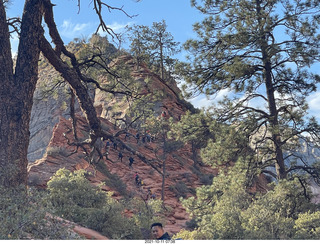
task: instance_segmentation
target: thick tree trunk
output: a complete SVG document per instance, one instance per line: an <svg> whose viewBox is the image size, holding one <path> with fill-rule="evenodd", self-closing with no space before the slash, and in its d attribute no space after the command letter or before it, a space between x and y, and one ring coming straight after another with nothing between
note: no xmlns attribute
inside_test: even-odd
<svg viewBox="0 0 320 244"><path fill-rule="evenodd" d="M77 98L79 102L81 108L88 122L91 129L91 137L93 145L97 137L101 137L101 132L100 121L97 116L93 103L89 95L86 87L85 87L76 71L72 68L67 65L57 54L53 49L48 41L42 36L41 39L41 50L50 63L61 75L69 84L73 93Z"/></svg>
<svg viewBox="0 0 320 244"><path fill-rule="evenodd" d="M41 7L41 0L27 0L25 4L22 20L19 46L15 74L13 74L13 68L8 27L6 21L5 8L4 10L3 1L0 1L0 75L0 154L0 185L7 187L16 186L27 183L27 151L29 143L29 124L34 92L38 76L39 44L40 35L42 30L41 25L42 14Z"/></svg>
<svg viewBox="0 0 320 244"><path fill-rule="evenodd" d="M278 118L275 98L274 96L274 92L271 75L271 70L269 69L270 65L271 64L267 63L266 76L266 85L268 101L270 117L269 121L271 125L272 140L274 145L275 155L276 159L275 166L278 180L279 179L285 179L286 177L286 173L284 160L283 153L281 146L282 145L280 133L279 128Z"/></svg>
<svg viewBox="0 0 320 244"><path fill-rule="evenodd" d="M275 154L275 167L278 179L286 179L286 173L284 159L283 155L281 137L279 129L278 113L276 105L274 85L272 79L272 70L269 56L267 51L268 43L266 39L266 34L263 28L264 24L263 26L261 19L261 1L256 0L256 4L258 20L260 24L261 29L260 30L260 42L262 55L262 59L264 67L264 76L267 95L269 111L269 122L271 126L271 131Z"/></svg>

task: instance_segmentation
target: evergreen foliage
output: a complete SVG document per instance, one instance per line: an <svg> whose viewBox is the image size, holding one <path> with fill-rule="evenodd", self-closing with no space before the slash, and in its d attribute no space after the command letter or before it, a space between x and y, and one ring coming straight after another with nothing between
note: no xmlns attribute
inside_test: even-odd
<svg viewBox="0 0 320 244"><path fill-rule="evenodd" d="M180 51L178 42L175 42L173 37L167 30L167 26L165 20L160 21L162 22L154 22L151 27L140 25L135 25L128 28L129 34L129 38L131 42L130 46L130 50L133 55L136 59L138 65L143 61L160 75L162 79L166 79L171 76L165 72L173 68L176 62L176 60L171 57L176 54Z"/></svg>
<svg viewBox="0 0 320 244"><path fill-rule="evenodd" d="M94 187L84 176L86 171L82 170L73 172L73 173L65 169L59 169L48 183L49 197L57 215L85 226L94 229L107 236L113 239L137 239L141 238L138 231L137 227L132 219L128 219L123 215L124 207L118 202L110 197L112 193L108 194L104 193L99 187Z"/></svg>
<svg viewBox="0 0 320 244"><path fill-rule="evenodd" d="M203 21L194 25L194 29L198 36L197 39L187 41L184 45L185 49L190 52L189 59L190 63L179 65L182 77L189 83L193 94L199 91L211 95L215 95L222 91L229 91L229 98L224 99L212 112L217 121L234 126L242 125L236 131L244 131L253 144L254 151L259 155L258 163L266 165L272 163L276 175L270 173L270 176L280 180L291 176L295 171L303 171L309 173L312 177L319 178L318 169L301 160L296 150L303 142L312 146L320 145L319 126L314 118L308 118L306 96L316 90L316 85L320 80L319 76L308 69L313 63L319 60L319 40L320 11L318 7L319 1L306 0L302 1L266 1L262 0L254 1L239 0L235 1L201 1L193 0L192 5L206 15Z"/></svg>
<svg viewBox="0 0 320 244"><path fill-rule="evenodd" d="M242 163L236 163L234 167L229 168L227 172L221 172L218 176L213 179L213 185L198 187L196 196L182 200L183 204L195 222L195 229L189 231L183 230L176 235L175 238L191 239L317 239L319 231L316 224L319 220L319 206L315 204L310 203L309 199L310 195L296 177L294 180L283 180L275 184L268 185L269 191L266 193L250 193L247 180L246 172L242 167Z"/></svg>
<svg viewBox="0 0 320 244"><path fill-rule="evenodd" d="M98 187L93 186L85 177L86 172L82 170L71 172L65 169L59 169L48 183L48 188L49 194L48 198L54 209L54 214L75 222L79 224L95 230L112 239L140 239L147 238L142 235L141 229L149 229L150 223L162 219L157 215L162 211L161 207L162 203L160 200L152 200L145 202L136 198L121 200L116 200L112 198L112 192L105 193ZM134 212L132 217L127 216L125 212L126 209Z"/></svg>
<svg viewBox="0 0 320 244"><path fill-rule="evenodd" d="M0 239L4 240L31 239L49 239L54 240L61 239L65 240L70 239L77 239L81 238L71 231L72 226L66 227L67 225L64 226L64 222L54 217L49 217L48 212L52 209L46 200L46 196L45 192L40 192L32 188L27 189L21 187L19 188L0 188L0 219L1 223L0 234Z"/></svg>

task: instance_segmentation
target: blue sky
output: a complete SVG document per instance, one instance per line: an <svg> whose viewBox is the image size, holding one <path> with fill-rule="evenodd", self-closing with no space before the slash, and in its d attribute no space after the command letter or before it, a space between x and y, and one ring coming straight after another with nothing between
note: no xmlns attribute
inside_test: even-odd
<svg viewBox="0 0 320 244"><path fill-rule="evenodd" d="M191 7L189 0L143 0L139 2L132 0L107 0L106 2L113 6L122 7L130 15L138 15L132 18L128 17L120 11L114 10L110 12L105 8L104 15L106 24L111 27L116 31L123 31L123 28L127 25L137 24L151 26L153 22L158 22L164 19L168 26L168 31L172 33L175 38L175 40L182 43L188 39L194 36L192 29L192 24L202 19L202 16L197 9ZM55 14L55 19L63 40L67 43L77 37L79 38L91 36L95 31L99 21L93 9L93 4L91 0L81 0L80 13L77 4L78 0L53 0L52 2L56 4L54 8ZM19 0L12 0L13 3L9 9L9 15L22 15L23 1Z"/></svg>
<svg viewBox="0 0 320 244"><path fill-rule="evenodd" d="M205 17L196 9L191 7L190 0L143 0L139 2L132 0L106 0L106 2L113 6L122 8L130 15L137 15L131 19L121 12L116 10L110 12L105 8L104 15L106 24L114 29L115 32L123 32L125 26L134 24L151 26L153 22L158 22L164 19L167 25L167 29L174 37L176 41L183 43L188 39L196 37L192 29L192 25L196 22L200 21ZM91 0L81 0L80 13L77 4L78 0L51 0L56 6L54 7L56 24L65 43L71 42L74 38L88 38L96 31L99 21L93 9L93 5ZM310 109L310 114L316 116L320 122L320 91L316 93L312 93L308 98ZM22 10L24 1L20 0L12 0L12 4L8 11L8 16L22 15ZM203 96L199 96L190 101L197 107L207 106L210 102ZM12 51L15 52L18 44L17 37L12 42ZM313 69L320 75L320 65L316 64ZM227 91L224 91L216 97L218 99L227 94ZM177 58L183 59L186 53L181 53Z"/></svg>

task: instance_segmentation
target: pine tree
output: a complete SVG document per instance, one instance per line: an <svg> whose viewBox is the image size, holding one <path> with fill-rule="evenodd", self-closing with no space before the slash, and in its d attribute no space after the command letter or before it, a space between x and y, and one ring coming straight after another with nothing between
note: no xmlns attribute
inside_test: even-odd
<svg viewBox="0 0 320 244"><path fill-rule="evenodd" d="M136 57L138 64L143 60L147 63L150 67L159 69L159 72L162 79L165 79L165 67L173 66L174 60L171 56L177 54L179 51L179 43L174 41L173 36L167 30L167 26L164 20L160 22L154 22L152 27L145 26L141 25L136 25L128 28L129 33L129 37L131 41L130 47L132 54Z"/></svg>
<svg viewBox="0 0 320 244"><path fill-rule="evenodd" d="M234 97L223 101L214 113L219 121L233 125L246 124L243 128L254 143L253 147L264 163L274 165L277 179L283 179L295 171L302 171L310 173L314 177L319 178L318 171L306 162L299 159L300 155L295 154L295 150L300 146L302 140L314 146L320 141L319 135L320 127L316 122L315 118L307 118L307 111L306 96L315 91L320 79L319 75L312 72L310 66L319 60L319 35L320 15L319 1L306 0L302 1L291 1L277 0L269 1L259 0L215 1L207 0L199 1L193 0L191 4L207 16L203 21L194 25L194 29L198 35L198 39L187 41L183 47L190 52L189 59L192 64L184 64L181 73L186 81L197 88L197 90L212 95L226 89L233 93Z"/></svg>
<svg viewBox="0 0 320 244"><path fill-rule="evenodd" d="M85 144L93 147L99 137L111 138L114 136L102 129L86 85L90 83L101 89L98 82L93 78L88 76L80 68L81 65L77 59L74 53L69 52L63 42L55 23L53 5L50 0L25 0L23 15L21 19L17 18L12 18L8 19L6 15L6 8L10 1L0 1L0 74L1 78L0 83L0 175L0 185L7 187L14 187L27 184L27 155L30 136L29 126L34 93L37 83L40 52L63 78L65 82L69 85L72 92L77 100L90 128L91 132L87 140L76 143L77 148ZM122 8L111 7L106 1L98 0L93 1L93 8L98 16L100 21L98 28L108 33L114 37L116 35L105 23L102 17L102 9L106 8L113 9L117 9L125 13ZM10 43L10 34L14 31L19 32L19 44L15 66L13 62ZM50 37L46 36L43 25L45 21ZM80 0L78 0L78 5L80 9Z"/></svg>

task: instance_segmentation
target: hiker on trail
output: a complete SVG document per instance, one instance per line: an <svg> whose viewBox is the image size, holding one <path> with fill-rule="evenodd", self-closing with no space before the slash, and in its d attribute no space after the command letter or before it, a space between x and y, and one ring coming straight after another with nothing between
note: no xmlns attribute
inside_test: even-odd
<svg viewBox="0 0 320 244"><path fill-rule="evenodd" d="M132 169L133 168L132 165L134 161L134 160L130 155L129 160L129 167Z"/></svg>
<svg viewBox="0 0 320 244"><path fill-rule="evenodd" d="M137 183L137 187L138 185L139 187L144 185L143 180L140 178L139 178Z"/></svg>
<svg viewBox="0 0 320 244"><path fill-rule="evenodd" d="M162 119L167 119L167 115L166 111L162 111L161 116Z"/></svg>
<svg viewBox="0 0 320 244"><path fill-rule="evenodd" d="M147 190L147 201L150 197L151 199L152 192L150 187L148 187Z"/></svg>
<svg viewBox="0 0 320 244"><path fill-rule="evenodd" d="M146 136L147 142L151 142L151 136L148 134L146 134Z"/></svg>
<svg viewBox="0 0 320 244"><path fill-rule="evenodd" d="M171 238L167 232L164 232L163 225L160 223L153 223L151 226L151 233L154 238L158 240L171 240Z"/></svg>
<svg viewBox="0 0 320 244"><path fill-rule="evenodd" d="M140 178L138 178L136 182L136 183L139 188L142 184L142 179Z"/></svg>
<svg viewBox="0 0 320 244"><path fill-rule="evenodd" d="M120 158L121 163L122 161L123 156L122 152L119 152L118 157L118 161Z"/></svg>
<svg viewBox="0 0 320 244"><path fill-rule="evenodd" d="M137 171L134 176L136 184L138 185L139 180L139 176Z"/></svg>
<svg viewBox="0 0 320 244"><path fill-rule="evenodd" d="M129 139L130 136L128 132L126 132L124 140L126 141L128 137Z"/></svg>
<svg viewBox="0 0 320 244"><path fill-rule="evenodd" d="M116 151L117 149L117 143L115 141L113 144L113 147Z"/></svg>
<svg viewBox="0 0 320 244"><path fill-rule="evenodd" d="M138 132L136 135L137 145L139 143L140 135Z"/></svg>
<svg viewBox="0 0 320 244"><path fill-rule="evenodd" d="M105 146L108 151L110 147L110 143L109 138L106 143L106 146Z"/></svg>

